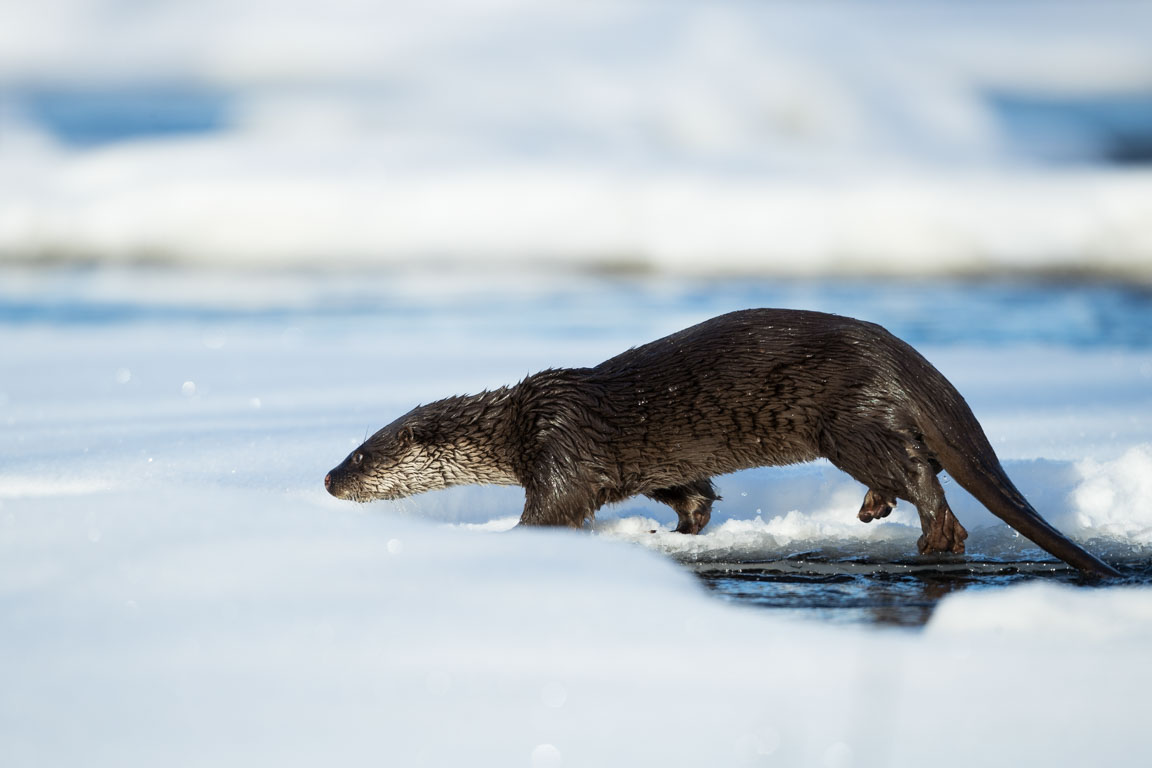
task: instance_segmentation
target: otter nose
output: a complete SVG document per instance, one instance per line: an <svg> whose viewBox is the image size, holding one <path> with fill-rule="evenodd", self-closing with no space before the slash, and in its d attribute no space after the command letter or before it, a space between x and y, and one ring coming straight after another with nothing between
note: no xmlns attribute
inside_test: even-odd
<svg viewBox="0 0 1152 768"><path fill-rule="evenodd" d="M331 483L331 473L325 475L324 482L324 486L326 489L330 489Z"/></svg>

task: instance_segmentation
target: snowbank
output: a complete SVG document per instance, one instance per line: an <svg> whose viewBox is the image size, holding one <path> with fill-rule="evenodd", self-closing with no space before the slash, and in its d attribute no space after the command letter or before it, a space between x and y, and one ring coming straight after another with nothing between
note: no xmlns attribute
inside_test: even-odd
<svg viewBox="0 0 1152 768"><path fill-rule="evenodd" d="M864 275L966 275L993 272L1088 272L1147 280L1152 274L1152 172L1103 170L952 173L875 171L821 179L741 179L689 172L635 173L604 167L533 166L414 171L351 161L353 155L374 156L374 146L342 143L352 168L332 170L306 146L263 147L260 142L225 138L164 147L129 147L51 158L12 174L0 195L0 253L12 260L97 260L110 263L171 262L227 266L401 266L416 263L648 270L693 274Z"/></svg>
<svg viewBox="0 0 1152 768"><path fill-rule="evenodd" d="M1152 445L1145 444L1129 448L1122 457L1110 462L1103 462L1087 459L1077 468L1082 478L1071 499L1078 514L1077 521L1081 527L1113 534L1143 545L1152 544Z"/></svg>
<svg viewBox="0 0 1152 768"><path fill-rule="evenodd" d="M319 493L289 496L181 489L173 492L91 494L85 498L5 500L1 541L0 728L9 764L170 765L250 765L254 762L434 765L757 765L766 760L815 765L915 765L928 753L939 765L1027 761L1069 766L1088 760L1124 760L1143 750L1140 701L1152 678L1144 659L1152 625L1152 591L1089 592L1035 588L949 598L923 636L801 624L718 603L668 560L620 543L559 532L463 533L324 500Z"/></svg>
<svg viewBox="0 0 1152 768"><path fill-rule="evenodd" d="M478 765L526 764L541 745L559 743L569 761L580 756L579 737L610 691L630 689L634 707L650 695L649 683L675 692L683 683L659 679L674 665L685 620L670 610L691 588L688 576L655 559L630 557L618 550L590 550L553 536L466 537L340 507L280 499L274 508L210 494L178 494L142 506L123 496L108 498L95 515L78 507L26 506L9 516L7 528L24 546L4 549L5 644L5 687L0 708L8 757L17 765L82 761L92 765L219 762L238 765L271 760L299 765L334 759L349 763L441 764L462 759ZM595 726L585 759L627 757L633 736L658 725L645 706L637 714ZM27 544L47 516L64 535L47 543L57 567L43 569L45 550ZM718 607L698 598L706 616ZM624 678L633 682L617 688L608 681ZM618 625L608 633L601 628L605 619ZM618 610L634 618L617 624Z"/></svg>
<svg viewBox="0 0 1152 768"><path fill-rule="evenodd" d="M904 559L915 553L920 527L914 508L901 502L889 518L864 525L854 518L865 489L829 465L810 466L746 472L717 481L725 500L715 505L712 524L699 536L687 537L672 532L676 517L653 504L626 503L601 515L596 531L612 538L622 538L690 562L748 563L777 560L808 551L830 556ZM1148 461L1152 443L1134 446L1114 460L1005 462L1006 470L1042 515L1065 533L1115 561L1140 560L1152 553L1150 510L1152 506ZM953 510L973 535L968 548L972 555L1004 559L1049 558L1041 550L1003 525L967 493L946 479L945 488Z"/></svg>
<svg viewBox="0 0 1152 768"><path fill-rule="evenodd" d="M428 262L645 269L692 273L825 274L936 274L1032 271L1085 271L1149 279L1152 260L1152 177L1144 166L1106 165L1128 133L1142 152L1152 62L1143 32L1152 22L1148 5L1121 1L1087 4L852 3L634 2L624 7L600 3L455 2L422 9L407 3L301 2L270 12L257 3L160 1L127 22L118 2L55 0L9 13L0 43L0 259L326 266ZM1056 104L1043 121L1004 108L1012 100Z"/></svg>

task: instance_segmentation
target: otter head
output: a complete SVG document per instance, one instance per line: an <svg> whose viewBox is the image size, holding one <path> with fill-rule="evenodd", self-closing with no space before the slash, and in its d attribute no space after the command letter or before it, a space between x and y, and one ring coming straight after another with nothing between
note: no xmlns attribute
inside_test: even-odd
<svg viewBox="0 0 1152 768"><path fill-rule="evenodd" d="M443 488L449 484L451 457L435 437L435 431L429 432L422 423L422 408L418 408L375 433L331 471L324 479L325 488L335 497L361 502L377 499L397 499L425 491Z"/></svg>
<svg viewBox="0 0 1152 768"><path fill-rule="evenodd" d="M324 485L335 497L362 502L378 499L395 499L459 484L514 484L518 482L500 449L501 443L491 422L481 419L487 399L493 398L492 392L480 395L450 398L418 407L377 432L354 451L325 477Z"/></svg>

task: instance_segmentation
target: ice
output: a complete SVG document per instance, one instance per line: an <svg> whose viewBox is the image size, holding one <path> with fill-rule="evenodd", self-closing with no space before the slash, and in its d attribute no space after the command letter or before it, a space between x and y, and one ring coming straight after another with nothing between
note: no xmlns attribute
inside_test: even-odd
<svg viewBox="0 0 1152 768"><path fill-rule="evenodd" d="M0 661L0 736L6 765L471 765L922 765L927 754L936 765L1127 763L1143 752L1152 590L1128 587L972 589L945 598L923 633L820 624L733 604L709 595L681 561L743 561L809 554L881 559L913 557L918 531L908 505L867 526L854 519L864 489L827 463L758 470L721 478L713 522L701 537L674 535L670 510L642 499L603 509L590 532L515 529L524 494L517 488L459 488L392 503L356 505L327 496L320 481L367 434L423 400L513 381L546 365L594 363L628 346L744 303L780 303L885 313L965 392L1018 485L1048 519L1111 560L1146 562L1149 550L1152 357L1138 335L1081 345L1012 337L1023 314L1044 316L1041 331L1098 327L1094 304L998 298L998 342L957 344L924 328L923 317L972 317L965 330L978 327L987 297L976 289L851 287L653 283L636 285L577 277L533 283L520 276L276 274L259 279L198 272L66 270L0 273ZM944 486L960 519L972 530L972 557L1015 560L1038 554L950 482Z"/></svg>

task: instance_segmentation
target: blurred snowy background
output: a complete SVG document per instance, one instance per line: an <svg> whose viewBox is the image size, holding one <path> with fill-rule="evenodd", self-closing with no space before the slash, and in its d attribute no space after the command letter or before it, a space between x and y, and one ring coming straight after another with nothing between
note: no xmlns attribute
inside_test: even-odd
<svg viewBox="0 0 1152 768"><path fill-rule="evenodd" d="M0 28L0 259L335 265L425 262L474 262L742 273L966 273L1011 269L1152 276L1152 3L1128 0L964 2L816 2L665 0L442 0L438 2L183 0L4 0Z"/></svg>

